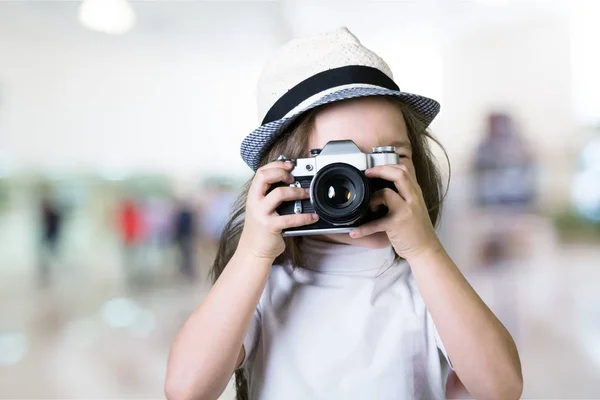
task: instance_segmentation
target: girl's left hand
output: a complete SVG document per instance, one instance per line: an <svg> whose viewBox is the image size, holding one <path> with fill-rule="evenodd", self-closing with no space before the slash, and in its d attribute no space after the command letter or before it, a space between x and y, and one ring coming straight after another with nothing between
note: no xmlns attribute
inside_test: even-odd
<svg viewBox="0 0 600 400"><path fill-rule="evenodd" d="M441 246L431 222L421 189L417 182L411 167L404 164L391 164L374 167L364 172L368 178L381 178L394 183L399 193L387 188L375 192L370 204L372 210L376 210L383 203L389 210L387 215L379 219L356 228L349 234L353 238L360 238L378 232L385 232L398 255L408 261L413 258L425 252L439 250Z"/></svg>

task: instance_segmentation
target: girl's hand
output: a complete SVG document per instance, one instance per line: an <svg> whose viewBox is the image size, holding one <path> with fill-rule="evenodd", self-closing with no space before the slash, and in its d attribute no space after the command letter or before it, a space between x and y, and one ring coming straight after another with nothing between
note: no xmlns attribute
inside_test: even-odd
<svg viewBox="0 0 600 400"><path fill-rule="evenodd" d="M441 245L430 220L420 187L415 178L412 165L399 164L397 165L382 165L370 169L364 172L370 178L381 178L393 182L397 188L398 193L388 188L375 192L370 204L372 210L376 210L382 204L388 207L388 214L382 218L356 228L349 234L353 238L358 238L378 232L385 232L398 255L408 261L412 258L429 251L436 251L440 249Z"/></svg>
<svg viewBox="0 0 600 400"><path fill-rule="evenodd" d="M313 223L319 218L314 214L295 214L280 216L274 211L282 202L306 199L309 195L307 189L285 186L276 188L266 195L270 185L280 182L293 183L295 178L289 173L293 168L293 164L289 162L276 161L266 165L257 170L248 192L246 205L244 226L238 246L238 250L259 258L264 258L273 260L285 250L285 246L282 235L282 230L293 227L301 226Z"/></svg>

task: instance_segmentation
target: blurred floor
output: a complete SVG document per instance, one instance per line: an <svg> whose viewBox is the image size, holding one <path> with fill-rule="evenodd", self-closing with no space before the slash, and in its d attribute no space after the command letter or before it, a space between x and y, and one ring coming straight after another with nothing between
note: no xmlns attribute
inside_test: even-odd
<svg viewBox="0 0 600 400"><path fill-rule="evenodd" d="M198 303L207 289L205 282L187 283L179 277L170 257L164 265L156 265L147 271L141 283L133 288L124 286L117 248L109 239L103 239L83 253L65 257L65 263L56 269L52 286L42 290L37 288L33 264L18 261L13 250L24 247L15 233L25 229L20 223L26 220L13 216L3 218L0 227L0 357L0 398L161 398L168 348L179 326ZM600 398L600 292L596 289L600 278L600 246L558 246L549 222L540 217L529 217L526 223L530 242L527 261L510 262L483 270L472 265L465 268L467 277L513 334L520 350L525 376L525 398ZM199 276L205 277L214 249L202 247ZM469 224L462 225L463 238L469 239ZM84 236L85 223L78 227ZM222 398L232 398L230 390Z"/></svg>

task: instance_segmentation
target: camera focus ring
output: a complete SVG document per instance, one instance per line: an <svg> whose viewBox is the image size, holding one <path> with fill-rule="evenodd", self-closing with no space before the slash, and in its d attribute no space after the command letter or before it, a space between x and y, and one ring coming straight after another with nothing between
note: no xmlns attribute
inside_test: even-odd
<svg viewBox="0 0 600 400"><path fill-rule="evenodd" d="M325 221L337 226L345 226L354 223L366 214L369 209L370 194L369 181L362 172L352 165L344 163L334 163L323 168L316 174L311 183L311 199L316 213Z"/></svg>

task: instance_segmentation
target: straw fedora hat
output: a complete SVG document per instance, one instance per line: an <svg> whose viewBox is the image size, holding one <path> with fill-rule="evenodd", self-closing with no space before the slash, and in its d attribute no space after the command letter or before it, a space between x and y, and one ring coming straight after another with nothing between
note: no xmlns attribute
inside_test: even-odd
<svg viewBox="0 0 600 400"><path fill-rule="evenodd" d="M389 67L383 59L367 48L347 28L343 27L336 30L309 37L292 40L277 51L268 62L259 79L257 90L257 98L260 126L248 135L242 142L240 151L243 159L254 171L258 168L261 158L270 146L293 121L305 112L319 106L338 101L365 96L394 96L413 109L427 127L438 113L440 106L438 102L429 98L401 91L393 79L393 75Z"/></svg>

